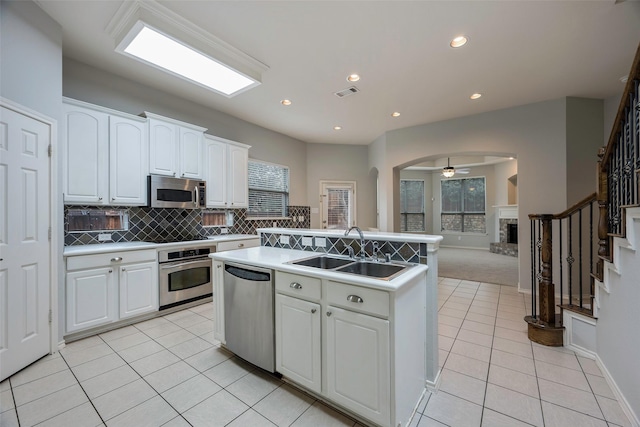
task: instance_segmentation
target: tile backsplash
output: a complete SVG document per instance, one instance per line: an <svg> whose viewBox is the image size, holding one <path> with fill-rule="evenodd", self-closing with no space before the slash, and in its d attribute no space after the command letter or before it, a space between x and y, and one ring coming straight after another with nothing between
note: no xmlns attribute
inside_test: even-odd
<svg viewBox="0 0 640 427"><path fill-rule="evenodd" d="M208 236L222 234L222 227L203 227L201 221L201 210L148 208L144 207L124 207L64 206L65 246L103 243L98 240L98 235L104 233L110 234L112 239L106 242L145 241L150 242L169 242L204 239ZM125 231L111 231L72 233L68 233L69 210L73 209L92 210L110 210L119 209L127 212L129 217L129 229ZM256 228L275 227L296 228L310 228L310 206L288 206L288 219L268 219L252 220L246 218L246 209L239 209L233 210L233 226L226 227L228 234L256 234Z"/></svg>

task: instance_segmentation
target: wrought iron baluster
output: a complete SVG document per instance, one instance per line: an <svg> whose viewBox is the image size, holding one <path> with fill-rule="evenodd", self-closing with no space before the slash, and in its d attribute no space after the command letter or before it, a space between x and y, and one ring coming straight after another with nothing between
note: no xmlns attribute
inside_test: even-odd
<svg viewBox="0 0 640 427"><path fill-rule="evenodd" d="M566 261L567 261L568 277L568 290L569 304L571 304L573 295L572 294L572 265L575 260L572 256L572 218L570 215L568 218L568 255Z"/></svg>
<svg viewBox="0 0 640 427"><path fill-rule="evenodd" d="M579 299L579 305L582 309L583 303L582 304L583 287L583 255L582 257L583 252L582 237L583 231L582 233L583 228L582 223L582 215L583 209L580 209L578 213L579 219L578 231L579 235L578 238L579 242L579 292L580 290Z"/></svg>
<svg viewBox="0 0 640 427"><path fill-rule="evenodd" d="M562 224L563 220L562 217L559 221L559 257L560 263L559 261L560 287L560 304L564 304L563 283L563 261L562 263L563 255L563 247L562 243L563 241L563 237Z"/></svg>

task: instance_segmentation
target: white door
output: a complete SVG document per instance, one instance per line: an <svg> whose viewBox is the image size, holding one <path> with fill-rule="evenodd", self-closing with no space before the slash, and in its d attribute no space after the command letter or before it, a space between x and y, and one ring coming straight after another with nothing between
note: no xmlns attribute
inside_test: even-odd
<svg viewBox="0 0 640 427"><path fill-rule="evenodd" d="M149 263L133 264L120 267L119 281L120 313L120 319L158 310L159 304L158 273L158 266L156 262L147 262Z"/></svg>
<svg viewBox="0 0 640 427"><path fill-rule="evenodd" d="M225 143L207 138L205 141L205 177L207 185L206 190L206 205L208 208L215 207L226 207L227 168L226 147Z"/></svg>
<svg viewBox="0 0 640 427"><path fill-rule="evenodd" d="M228 155L228 166L229 170L228 177L228 189L227 196L229 204L228 206L232 208L248 208L248 149L243 147L227 145Z"/></svg>
<svg viewBox="0 0 640 427"><path fill-rule="evenodd" d="M321 310L318 304L282 295L276 293L276 309L275 314L276 334L276 370L285 376L316 392L321 393L321 363L320 344L321 340L320 323Z"/></svg>
<svg viewBox="0 0 640 427"><path fill-rule="evenodd" d="M159 175L176 176L179 152L178 147L178 137L176 125L151 118L149 121L149 140L150 160L149 165L150 173Z"/></svg>
<svg viewBox="0 0 640 427"><path fill-rule="evenodd" d="M181 177L197 179L202 179L202 145L203 133L189 128L179 127L180 151L180 167Z"/></svg>
<svg viewBox="0 0 640 427"><path fill-rule="evenodd" d="M0 381L28 365L49 352L51 332L49 320L50 306L50 253L51 249L48 234L50 223L50 162L48 154L51 126L2 106L0 116Z"/></svg>
<svg viewBox="0 0 640 427"><path fill-rule="evenodd" d="M148 147L146 132L146 123L116 116L109 116L110 183L110 205L127 205L142 206L147 204Z"/></svg>
<svg viewBox="0 0 640 427"><path fill-rule="evenodd" d="M381 425L390 425L390 367L389 344L389 321L329 306L326 313L327 325L326 346L327 364L327 396L339 404Z"/></svg>
<svg viewBox="0 0 640 427"><path fill-rule="evenodd" d="M356 204L355 199L356 183L351 181L345 182L340 182L320 181L320 199L322 215L321 220L321 227L325 229L347 229L356 224Z"/></svg>

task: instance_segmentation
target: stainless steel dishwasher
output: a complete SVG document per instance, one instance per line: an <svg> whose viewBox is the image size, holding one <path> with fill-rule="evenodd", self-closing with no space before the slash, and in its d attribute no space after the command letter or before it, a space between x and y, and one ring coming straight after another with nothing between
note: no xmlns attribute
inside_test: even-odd
<svg viewBox="0 0 640 427"><path fill-rule="evenodd" d="M274 308L274 283L272 270L234 263L225 263L224 280L224 310L226 347L238 356L255 365L270 372L275 372Z"/></svg>

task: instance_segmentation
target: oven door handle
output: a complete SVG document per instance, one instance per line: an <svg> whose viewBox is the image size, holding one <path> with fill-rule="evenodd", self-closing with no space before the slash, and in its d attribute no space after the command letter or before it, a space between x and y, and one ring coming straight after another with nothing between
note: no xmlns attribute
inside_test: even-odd
<svg viewBox="0 0 640 427"><path fill-rule="evenodd" d="M182 267L190 265L197 263L200 263L204 260L200 260L196 261L191 261L183 263L178 264L164 265L160 266L161 271L162 270L173 269Z"/></svg>

